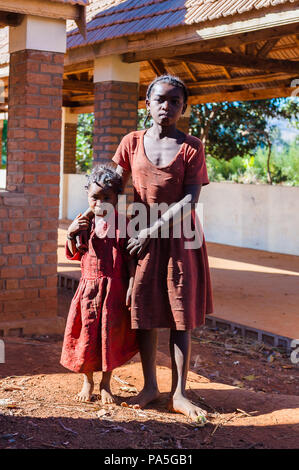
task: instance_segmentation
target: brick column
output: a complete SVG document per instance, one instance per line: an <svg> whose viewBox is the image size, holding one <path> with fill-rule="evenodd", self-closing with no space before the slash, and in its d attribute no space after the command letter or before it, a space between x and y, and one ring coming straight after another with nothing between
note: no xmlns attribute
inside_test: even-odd
<svg viewBox="0 0 299 470"><path fill-rule="evenodd" d="M77 114L72 114L68 108L66 108L65 116L64 137L64 174L72 174L76 173L76 148L77 126Z"/></svg>
<svg viewBox="0 0 299 470"><path fill-rule="evenodd" d="M43 33L42 41L37 37L36 49L44 41L50 50L53 34L55 38L54 51L33 49L32 37L29 45L27 41L30 35L24 34L24 28L28 31L32 25L31 18L26 18L20 27L10 29L10 59L8 141L7 191L0 192L0 210L1 242L0 263L1 274L0 313L0 329L6 334L21 333L25 334L62 332L63 321L57 317L57 238L59 195L62 82L64 65L65 21L40 20ZM61 47L57 47L59 33L61 38ZM40 21L34 18L35 25Z"/></svg>
<svg viewBox="0 0 299 470"><path fill-rule="evenodd" d="M186 110L184 114L179 120L177 124L177 128L183 132L187 134L189 133L190 120L191 110L191 105L188 105Z"/></svg>
<svg viewBox="0 0 299 470"><path fill-rule="evenodd" d="M94 111L95 115L94 132L94 164L110 161L114 154L123 136L132 131L137 129L138 92L139 74L139 64L128 64L121 62L120 56L111 56L98 59L95 62L94 78L95 86L95 100ZM126 189L126 193L128 197L128 202L131 202L133 192L131 180L129 181Z"/></svg>

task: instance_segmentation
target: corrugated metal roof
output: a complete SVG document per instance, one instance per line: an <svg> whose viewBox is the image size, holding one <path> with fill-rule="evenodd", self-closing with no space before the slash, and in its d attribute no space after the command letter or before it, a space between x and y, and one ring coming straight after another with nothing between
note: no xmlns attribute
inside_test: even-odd
<svg viewBox="0 0 299 470"><path fill-rule="evenodd" d="M87 37L85 42L76 29L68 32L68 48L75 48L86 44L92 44L106 40L130 35L155 31L214 20L231 16L243 14L254 9L271 8L281 4L292 3L297 3L299 0L101 0L90 0L90 4L87 8L87 18L92 18L87 25Z"/></svg>

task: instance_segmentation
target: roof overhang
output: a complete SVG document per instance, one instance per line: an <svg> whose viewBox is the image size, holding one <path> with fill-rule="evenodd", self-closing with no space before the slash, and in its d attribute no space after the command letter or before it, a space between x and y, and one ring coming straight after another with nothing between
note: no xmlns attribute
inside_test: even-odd
<svg viewBox="0 0 299 470"><path fill-rule="evenodd" d="M75 2L70 3L58 1L32 0L0 0L0 27L7 26L17 26L22 20L23 15L27 15L40 16L46 18L51 18L69 20L74 20L77 24L80 32L85 38L86 32L86 7L81 4L75 4Z"/></svg>
<svg viewBox="0 0 299 470"><path fill-rule="evenodd" d="M7 12L39 16L52 18L69 19L75 20L79 18L81 5L75 5L68 3L54 2L50 1L38 0L0 0L0 11Z"/></svg>

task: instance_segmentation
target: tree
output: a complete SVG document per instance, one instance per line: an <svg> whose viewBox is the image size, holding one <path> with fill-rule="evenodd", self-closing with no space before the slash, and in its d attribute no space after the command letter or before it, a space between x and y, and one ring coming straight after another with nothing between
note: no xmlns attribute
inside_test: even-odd
<svg viewBox="0 0 299 470"><path fill-rule="evenodd" d="M76 165L79 172L85 172L92 167L93 145L93 134L94 118L94 114L92 113L90 114L80 114L78 118L77 134L76 145Z"/></svg>
<svg viewBox="0 0 299 470"><path fill-rule="evenodd" d="M0 164L0 168L4 168L6 167L7 159L7 120L4 120L3 124L2 135L2 142L1 153Z"/></svg>
<svg viewBox="0 0 299 470"><path fill-rule="evenodd" d="M299 107L297 99L281 99L248 101L242 102L229 102L202 104L196 105L192 107L190 126L192 130L192 134L200 137L204 144L207 155L219 159L229 160L236 156L243 157L254 152L259 145L269 144L269 140L264 136L269 135L268 123L271 118L282 118L298 122L299 114Z"/></svg>

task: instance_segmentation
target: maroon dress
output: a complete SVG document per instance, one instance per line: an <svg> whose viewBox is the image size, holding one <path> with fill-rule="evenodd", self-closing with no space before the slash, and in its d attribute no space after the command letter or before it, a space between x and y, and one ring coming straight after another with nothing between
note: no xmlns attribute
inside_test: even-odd
<svg viewBox="0 0 299 470"><path fill-rule="evenodd" d="M213 307L209 268L205 242L196 214L193 211L191 228L202 242L198 248L187 248L185 243L190 239L184 235L182 222L182 236L178 238L174 237L171 228L169 238L152 238L138 262L133 288L131 313L133 329L170 328L180 330L192 329L203 324L206 314L213 312ZM203 146L199 139L186 134L185 140L176 156L166 167L156 167L147 157L144 150L144 135L146 131L137 131L129 134L123 138L113 158L114 162L132 173L135 201L144 203L149 210L153 203L164 203L171 204L180 201L184 195L184 186L188 184L198 184L205 185L209 183L206 167Z"/></svg>
<svg viewBox="0 0 299 470"><path fill-rule="evenodd" d="M66 244L66 254L68 259L75 260L81 260L81 277L78 288L72 300L67 320L61 358L61 364L74 372L110 371L123 364L136 354L138 350L135 331L130 328L131 321L129 312L126 306L126 295L129 277L126 262L128 255L125 247L127 240L121 237L117 227L115 231L115 238L107 237L107 231L98 237L92 227L88 243L88 251L82 256L77 252L73 257Z"/></svg>

